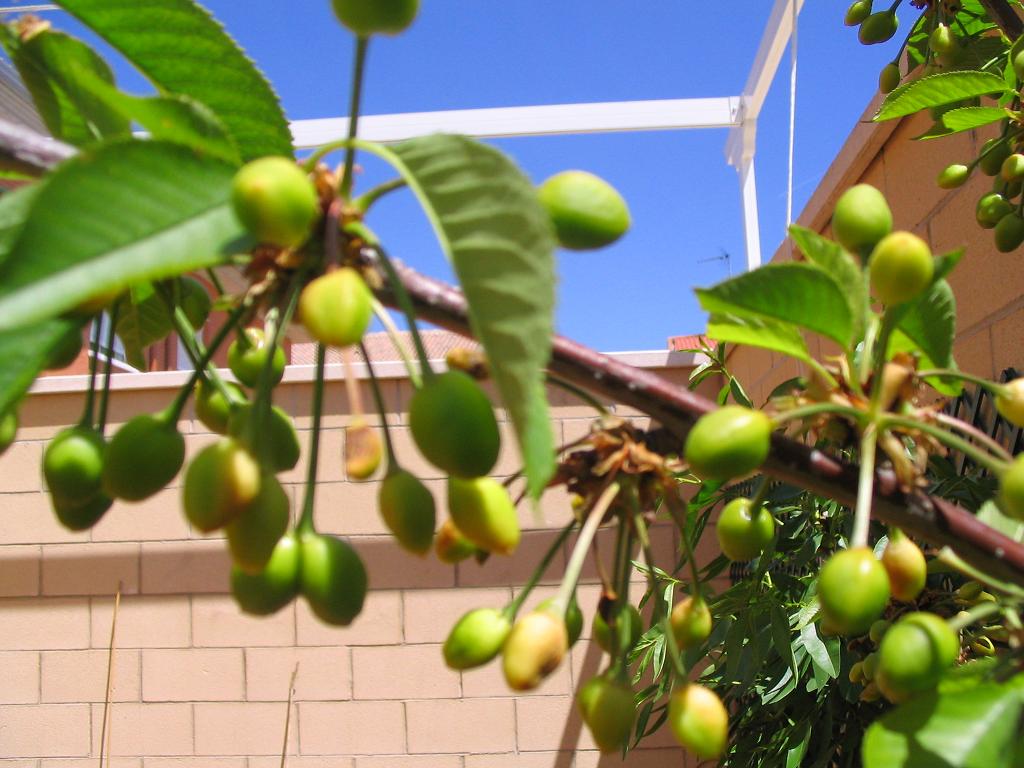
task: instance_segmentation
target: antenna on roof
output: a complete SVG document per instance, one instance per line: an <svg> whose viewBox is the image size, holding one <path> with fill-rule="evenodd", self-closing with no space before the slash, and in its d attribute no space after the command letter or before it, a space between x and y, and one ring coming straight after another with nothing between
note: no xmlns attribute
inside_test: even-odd
<svg viewBox="0 0 1024 768"><path fill-rule="evenodd" d="M723 248L719 256L698 260L698 263L705 263L719 261L725 261L727 266L728 275L731 277L731 255Z"/></svg>

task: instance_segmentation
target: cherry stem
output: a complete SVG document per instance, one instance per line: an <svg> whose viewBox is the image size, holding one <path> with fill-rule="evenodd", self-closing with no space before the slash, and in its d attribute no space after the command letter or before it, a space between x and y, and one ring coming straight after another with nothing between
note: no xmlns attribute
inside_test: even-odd
<svg viewBox="0 0 1024 768"><path fill-rule="evenodd" d="M974 426L954 417L942 412L935 412L934 416L938 422L948 427L962 432L985 446L993 453L1008 461L1012 461L1013 457L1001 444Z"/></svg>
<svg viewBox="0 0 1024 768"><path fill-rule="evenodd" d="M630 578L632 567L631 553L633 540L633 532L627 515L621 515L618 536L618 545L616 557L617 577L616 592L612 612L613 621L609 623L613 650L611 670L620 682L625 682L628 665L628 650L627 645L629 636L625 631L622 620L625 615L625 608L629 604Z"/></svg>
<svg viewBox="0 0 1024 768"><path fill-rule="evenodd" d="M97 421L97 428L102 436L105 429L108 411L113 357L113 348L119 312L120 310L119 303L115 302L110 313L108 330L105 345L107 351L104 368L104 375L99 404L99 411Z"/></svg>
<svg viewBox="0 0 1024 768"><path fill-rule="evenodd" d="M593 395L582 388L550 371L546 371L546 378L549 383L575 396L598 411L603 416L610 415L607 407L603 404Z"/></svg>
<svg viewBox="0 0 1024 768"><path fill-rule="evenodd" d="M93 424L95 397L95 392L101 331L101 324L98 316L94 318L90 336L89 377L86 401L80 423L81 427L92 428Z"/></svg>
<svg viewBox="0 0 1024 768"><path fill-rule="evenodd" d="M973 383L991 392L998 392L1003 386L983 378L959 370L939 368L940 369L928 369L916 372L916 376L921 379L929 378L952 379L958 379Z"/></svg>
<svg viewBox="0 0 1024 768"><path fill-rule="evenodd" d="M858 480L858 487L851 544L852 548L867 547L874 487L876 450L878 433L876 426L872 424L865 429L861 437L860 446L860 466Z"/></svg>
<svg viewBox="0 0 1024 768"><path fill-rule="evenodd" d="M208 363L204 366L201 362L205 353L203 345L196 330L189 320L181 307L168 303L168 308L171 312L172 319L179 337L182 341L186 352L192 361L194 368L203 372L204 378L212 384L225 399L229 405L239 402L237 394L228 388L213 366Z"/></svg>
<svg viewBox="0 0 1024 768"><path fill-rule="evenodd" d="M323 401L326 357L326 347L321 344L317 344L316 373L314 382L311 414L312 424L305 490L301 517L297 530L301 533L313 532L315 528L314 519L314 507Z"/></svg>
<svg viewBox="0 0 1024 768"><path fill-rule="evenodd" d="M364 215L374 203L389 193L406 187L407 183L404 178L399 177L378 185L352 201L352 207Z"/></svg>
<svg viewBox="0 0 1024 768"><path fill-rule="evenodd" d="M360 107L366 60L369 41L369 37L359 36L356 41L355 58L351 87L349 114L348 136L349 142L346 151L343 172L339 189L342 198L347 200L350 195L353 181L353 170L356 150L352 142L357 134Z"/></svg>
<svg viewBox="0 0 1024 768"><path fill-rule="evenodd" d="M388 466L387 473L391 474L400 468L394 450L389 427L387 422L385 404L375 372L368 352L362 339L359 343L368 371L372 392L380 418L385 442L385 447Z"/></svg>
<svg viewBox="0 0 1024 768"><path fill-rule="evenodd" d="M565 610L569 603L569 599L576 588L585 559L600 522L622 488L619 483L612 481L605 488L590 510L577 539L558 592L555 599L561 610Z"/></svg>
<svg viewBox="0 0 1024 768"><path fill-rule="evenodd" d="M773 421L776 426L780 426L790 421L801 420L821 414L836 414L848 416L859 423L865 419L865 413L851 406L847 406L831 403L816 403L810 405L798 407L773 416Z"/></svg>
<svg viewBox="0 0 1024 768"><path fill-rule="evenodd" d="M349 400L350 408L351 412L354 417L363 417L364 411L362 399L358 384L352 374L352 347L346 347L341 350L341 355L343 374L347 396Z"/></svg>
<svg viewBox="0 0 1024 768"><path fill-rule="evenodd" d="M574 518L562 529L519 592L509 603L503 611L504 615L511 620L515 618L522 605L542 577L578 522ZM564 614L568 607L568 602L559 605L559 610Z"/></svg>
<svg viewBox="0 0 1024 768"><path fill-rule="evenodd" d="M212 285L213 285L219 296L223 296L226 292L222 283L215 270L211 268L207 268L205 272Z"/></svg>
<svg viewBox="0 0 1024 768"><path fill-rule="evenodd" d="M1002 610L1002 606L997 602L984 602L970 608L961 615L954 616L947 620L949 627L954 631L958 632L984 618L993 614L998 613Z"/></svg>
<svg viewBox="0 0 1024 768"><path fill-rule="evenodd" d="M696 601L703 599L700 578L693 547L687 529L687 511L682 505L678 497L674 486L668 485L665 489L664 498L668 505L670 513L679 530L681 542L691 575L691 582L690 593Z"/></svg>
<svg viewBox="0 0 1024 768"><path fill-rule="evenodd" d="M375 315L383 326L396 352L400 358L414 387L418 389L422 383L419 371L415 367L409 354L402 340L400 332L389 312L377 299L372 298L372 307Z"/></svg>
<svg viewBox="0 0 1024 768"><path fill-rule="evenodd" d="M879 419L879 428L886 428L892 426L896 426L908 431L919 431L928 434L947 446L965 454L978 464L993 472L996 476L1001 476L1007 466L1007 462L992 456L973 444L942 428L918 420L890 415L885 415Z"/></svg>
<svg viewBox="0 0 1024 768"><path fill-rule="evenodd" d="M1002 592L1018 598L1024 598L1024 590L1016 585L1000 580L969 564L959 557L948 545L939 551L938 560L972 579Z"/></svg>
<svg viewBox="0 0 1024 768"><path fill-rule="evenodd" d="M667 646L667 654L671 661L673 670L680 679L687 679L688 671L683 660L681 650L676 642L670 620L671 612L661 597L658 581L655 575L655 564L649 535L642 515L637 510L634 514L634 521L641 543L648 572L648 583L655 603L654 614L652 618L652 623L660 621Z"/></svg>

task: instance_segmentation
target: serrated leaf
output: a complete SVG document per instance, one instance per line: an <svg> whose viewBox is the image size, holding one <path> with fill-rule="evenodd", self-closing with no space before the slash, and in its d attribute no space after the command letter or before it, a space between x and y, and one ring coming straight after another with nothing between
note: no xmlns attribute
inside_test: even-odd
<svg viewBox="0 0 1024 768"><path fill-rule="evenodd" d="M45 182L41 181L36 183L24 186L4 193L0 198L0 268L6 260L19 236L37 195Z"/></svg>
<svg viewBox="0 0 1024 768"><path fill-rule="evenodd" d="M943 278L932 284L930 288L919 298L907 306L896 326L908 338L929 358L936 367L945 368L952 364L952 352L955 335L956 313L956 304L953 292L949 285Z"/></svg>
<svg viewBox="0 0 1024 768"><path fill-rule="evenodd" d="M857 261L837 243L824 237L813 231L797 225L790 225L789 235L800 250L810 262L818 266L838 284L847 301L853 321L853 339L858 340L863 336L869 304L862 271Z"/></svg>
<svg viewBox="0 0 1024 768"><path fill-rule="evenodd" d="M293 152L290 131L277 97L268 82L235 42L207 11L189 0L148 0L144 3L127 0L63 0L59 4L118 50L163 92L188 96L205 105L221 120L245 160L271 154L291 156Z"/></svg>
<svg viewBox="0 0 1024 768"><path fill-rule="evenodd" d="M905 116L930 107L939 106L964 99L988 95L1002 95L1008 89L1001 78L989 73L971 70L938 73L922 77L901 85L887 96L873 119L877 122Z"/></svg>
<svg viewBox="0 0 1024 768"><path fill-rule="evenodd" d="M0 267L0 331L30 324L64 312L86 300L125 289L133 283L167 277L224 262L228 256L245 248L250 242L230 207L230 188L234 167L175 144L145 141L126 141L107 145L69 160L56 170L41 189L8 260Z"/></svg>
<svg viewBox="0 0 1024 768"><path fill-rule="evenodd" d="M998 107L976 106L968 106L950 110L944 113L939 121L942 129L939 133L929 132L917 138L924 139L936 138L970 130L1004 120L1007 116L1006 110Z"/></svg>
<svg viewBox="0 0 1024 768"><path fill-rule="evenodd" d="M887 355L890 359L898 353L904 352L918 355L918 369L922 370L943 367L953 370L957 369L955 361L951 359L947 366L941 366L935 363L930 357L922 351L921 347L898 328L895 328L890 336ZM949 397L956 397L963 391L963 384L961 380L953 378L928 377L924 380L938 392Z"/></svg>
<svg viewBox="0 0 1024 768"><path fill-rule="evenodd" d="M805 361L811 358L800 330L794 324L759 318L745 318L725 313L712 313L709 318L706 333L708 337L723 341L768 349Z"/></svg>
<svg viewBox="0 0 1024 768"><path fill-rule="evenodd" d="M436 135L403 142L382 155L393 156L430 216L442 248L450 258L467 299L471 328L485 349L499 391L512 421L524 462L528 493L537 500L555 470L553 447L544 383L544 369L550 357L554 304L554 242L547 215L540 206L532 183L504 154L485 144L460 136Z"/></svg>
<svg viewBox="0 0 1024 768"><path fill-rule="evenodd" d="M777 320L790 323L821 334L836 341L845 347L850 344L854 322L846 298L834 280L816 266L800 263L768 264L723 282L709 289L695 289L702 308L711 313L727 313L735 316Z"/></svg>
<svg viewBox="0 0 1024 768"><path fill-rule="evenodd" d="M883 716L868 728L863 745L864 768L991 768L1010 765L1019 736L1019 720L1022 708L1021 691L1005 685L987 684L970 689L946 693L934 692L920 695Z"/></svg>
<svg viewBox="0 0 1024 768"><path fill-rule="evenodd" d="M51 354L59 345L65 334L82 327L82 321L69 319L53 319L39 324L10 331L0 332L0 413L4 413L21 399L41 370L46 366Z"/></svg>
<svg viewBox="0 0 1024 768"><path fill-rule="evenodd" d="M124 345L127 362L134 367L141 370L146 368L144 350L150 345L167 337L174 329L173 321L163 298L147 283L131 289L118 303L116 333Z"/></svg>

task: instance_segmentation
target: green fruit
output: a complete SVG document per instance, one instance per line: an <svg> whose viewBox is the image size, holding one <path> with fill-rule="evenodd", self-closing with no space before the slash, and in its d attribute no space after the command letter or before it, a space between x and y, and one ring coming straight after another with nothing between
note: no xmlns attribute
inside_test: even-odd
<svg viewBox="0 0 1024 768"><path fill-rule="evenodd" d="M1015 426L1024 427L1024 376L1010 381L1001 387L997 392L995 400L996 407L1000 415ZM3 440L0 436L0 446L4 445Z"/></svg>
<svg viewBox="0 0 1024 768"><path fill-rule="evenodd" d="M62 430L47 446L43 456L42 467L46 485L55 503L65 508L80 506L92 501L100 492L102 485L105 444L102 436L93 429L79 426Z"/></svg>
<svg viewBox="0 0 1024 768"><path fill-rule="evenodd" d="M840 633L846 635L859 635L867 632L873 622L880 618L890 596L889 580L885 569L868 547L859 547L840 551L833 555L822 568L818 578L818 596L821 603L823 617Z"/></svg>
<svg viewBox="0 0 1024 768"><path fill-rule="evenodd" d="M277 406L272 406L265 422L257 424L254 420L259 419L260 415L253 403L246 402L237 405L231 409L228 424L228 434L233 437L255 457L268 459L270 464L268 469L274 472L283 472L294 468L298 463L301 453L301 449L293 421L286 411ZM258 454L256 449L267 448L267 454ZM260 444L265 435L266 447Z"/></svg>
<svg viewBox="0 0 1024 768"><path fill-rule="evenodd" d="M144 414L131 419L114 434L107 446L103 478L103 489L106 494L116 499L138 501L148 498L163 489L177 474L183 464L185 452L185 441L174 425L161 416Z"/></svg>
<svg viewBox="0 0 1024 768"><path fill-rule="evenodd" d="M893 62L884 67L881 71L879 77L879 91L884 94L889 94L900 85L901 77L900 67L897 63Z"/></svg>
<svg viewBox="0 0 1024 768"><path fill-rule="evenodd" d="M832 220L832 227L835 238L846 248L856 254L865 255L885 236L891 232L893 224L892 214L882 192L867 184L859 184L847 190L837 201Z"/></svg>
<svg viewBox="0 0 1024 768"><path fill-rule="evenodd" d="M429 552L432 544L436 522L435 504L432 495L425 485L411 473L401 468L388 474L381 484L378 499L380 512L387 526L401 546L409 551L422 556Z"/></svg>
<svg viewBox="0 0 1024 768"><path fill-rule="evenodd" d="M210 532L226 525L240 514L257 498L261 488L261 471L257 462L245 448L233 438L223 438L201 450L190 463L185 475L183 490L183 505L186 516L192 525L202 532Z"/></svg>
<svg viewBox="0 0 1024 768"><path fill-rule="evenodd" d="M18 428L18 417L16 412L12 410L0 415L0 456L13 444L16 437Z"/></svg>
<svg viewBox="0 0 1024 768"><path fill-rule="evenodd" d="M873 681L877 672L878 660L879 657L877 652L873 652L864 657L862 670L865 680Z"/></svg>
<svg viewBox="0 0 1024 768"><path fill-rule="evenodd" d="M695 683L686 683L671 695L668 712L668 723L677 741L687 750L695 756L703 760L715 759L724 754L728 741L728 713L717 694L707 688Z"/></svg>
<svg viewBox="0 0 1024 768"><path fill-rule="evenodd" d="M630 687L602 676L591 678L580 689L577 694L577 706L580 713L601 753L608 754L620 751L631 734L635 717L634 694Z"/></svg>
<svg viewBox="0 0 1024 768"><path fill-rule="evenodd" d="M624 235L631 225L631 217L626 203L617 190L601 178L587 172L575 170L562 172L551 177L541 184L538 190L539 198L553 225L557 239L562 247L573 250L591 250L609 245Z"/></svg>
<svg viewBox="0 0 1024 768"><path fill-rule="evenodd" d="M952 52L957 46L957 42L955 36L952 31L946 24L940 23L934 28L929 37L929 45L933 52L940 54Z"/></svg>
<svg viewBox="0 0 1024 768"><path fill-rule="evenodd" d="M709 637L712 627L712 618L706 602L701 598L686 597L674 606L670 616L670 624L674 637L679 648L684 650L699 646Z"/></svg>
<svg viewBox="0 0 1024 768"><path fill-rule="evenodd" d="M581 636L583 626L584 618L574 590L572 594L564 616L566 626L568 635L569 647L574 646Z"/></svg>
<svg viewBox="0 0 1024 768"><path fill-rule="evenodd" d="M236 602L244 612L260 616L272 614L284 607L298 594L300 570L300 547L294 535L288 533L279 540L264 570L256 575L248 574L235 565L231 573L231 589Z"/></svg>
<svg viewBox="0 0 1024 768"><path fill-rule="evenodd" d="M924 555L916 544L904 535L901 534L890 539L882 555L881 562L887 573L893 599L903 602L913 602L924 588L927 575L927 566Z"/></svg>
<svg viewBox="0 0 1024 768"><path fill-rule="evenodd" d="M1024 50L1012 54L1011 61L1016 77L1020 80L1024 80Z"/></svg>
<svg viewBox="0 0 1024 768"><path fill-rule="evenodd" d="M466 480L451 476L448 480L448 505L451 518L458 530L477 546L487 551L507 555L513 553L520 540L521 533L516 510L505 487L492 478L484 477Z"/></svg>
<svg viewBox="0 0 1024 768"><path fill-rule="evenodd" d="M987 176L995 176L1000 173L1004 162L1011 153L1011 149L1008 142L1000 138L994 138L987 141L983 145L979 154L979 159L978 166Z"/></svg>
<svg viewBox="0 0 1024 768"><path fill-rule="evenodd" d="M362 276L352 267L343 267L315 279L305 286L300 295L297 316L312 338L323 344L344 347L358 343L366 331L372 316L372 296Z"/></svg>
<svg viewBox="0 0 1024 768"><path fill-rule="evenodd" d="M858 26L862 22L870 15L872 6L871 0L857 0L851 4L846 12L844 22L846 26Z"/></svg>
<svg viewBox="0 0 1024 768"><path fill-rule="evenodd" d="M500 435L491 404L481 387L468 375L460 371L448 371L439 375L429 377L411 399L409 414L411 432L419 449L432 464L456 477L469 478L484 476L489 473L496 463L500 447Z"/></svg>
<svg viewBox="0 0 1024 768"><path fill-rule="evenodd" d="M1003 217L996 226L994 232L994 240L997 250L1002 253L1008 253L1018 248L1024 241L1024 219L1018 213L1010 213Z"/></svg>
<svg viewBox="0 0 1024 768"><path fill-rule="evenodd" d="M181 308L192 327L198 329L205 325L212 307L212 300L209 293L204 285L192 277L185 276L178 279L178 298Z"/></svg>
<svg viewBox="0 0 1024 768"><path fill-rule="evenodd" d="M998 224L1000 220L1013 211L1013 207L1005 197L997 193L989 193L980 198L976 207L976 219L979 225L987 229L992 229Z"/></svg>
<svg viewBox="0 0 1024 768"><path fill-rule="evenodd" d="M1007 515L1019 520L1024 520L1024 453L1017 456L1000 478L1000 486L997 498L1000 508Z"/></svg>
<svg viewBox="0 0 1024 768"><path fill-rule="evenodd" d="M898 19L894 11L881 11L870 15L861 23L858 34L858 38L862 44L869 45L885 42L894 36L898 27Z"/></svg>
<svg viewBox="0 0 1024 768"><path fill-rule="evenodd" d="M522 691L534 689L552 672L558 667L568 648L568 637L565 623L558 611L546 610L536 610L517 620L503 646L503 672L510 689Z"/></svg>
<svg viewBox="0 0 1024 768"><path fill-rule="evenodd" d="M61 524L66 528L73 531L84 531L95 525L110 508L113 503L112 499L101 492L81 504L69 505L56 499L52 500L55 514Z"/></svg>
<svg viewBox="0 0 1024 768"><path fill-rule="evenodd" d="M80 328L76 326L68 329L61 337L49 353L45 367L49 370L60 370L68 367L76 360L81 352L83 345L82 332Z"/></svg>
<svg viewBox="0 0 1024 768"><path fill-rule="evenodd" d="M201 380L197 386L194 405L197 418L209 429L213 432L222 435L227 434L229 421L231 414L231 405L220 389L209 382ZM239 404L246 402L245 395L241 387L231 382L225 382L224 386L235 395L234 402Z"/></svg>
<svg viewBox="0 0 1024 768"><path fill-rule="evenodd" d="M442 524L435 538L435 553L440 561L449 564L454 564L470 557L480 550L462 534L450 519L446 519Z"/></svg>
<svg viewBox="0 0 1024 768"><path fill-rule="evenodd" d="M627 603L618 615L618 619L612 622L618 631L624 633L624 637L620 637L620 645L624 639L625 644L623 650L628 650L634 647L639 640L643 630L641 617L639 611L634 605ZM592 624L592 636L602 650L613 655L613 649L612 628L600 609L595 612Z"/></svg>
<svg viewBox="0 0 1024 768"><path fill-rule="evenodd" d="M261 243L290 248L298 247L309 237L312 228L320 213L319 200L313 183L293 160L278 156L268 156L249 162L236 173L232 185L231 201L238 219Z"/></svg>
<svg viewBox="0 0 1024 768"><path fill-rule="evenodd" d="M258 575L267 565L278 543L287 530L290 517L288 496L274 475L265 475L261 478L259 491L256 496L225 528L234 566L251 575Z"/></svg>
<svg viewBox="0 0 1024 768"><path fill-rule="evenodd" d="M771 419L762 412L736 405L727 405L701 417L691 430L685 441L684 453L691 470L701 478L709 480L727 480L747 474L758 468L768 456L773 425Z"/></svg>
<svg viewBox="0 0 1024 768"><path fill-rule="evenodd" d="M904 616L887 631L880 646L876 682L885 696L894 703L903 702L915 695L933 689L938 683L944 672L954 664L961 650L958 635L943 619L933 613L915 612Z"/></svg>
<svg viewBox="0 0 1024 768"><path fill-rule="evenodd" d="M939 175L937 181L938 186L943 189L953 189L962 186L968 179L970 175L970 169L967 165L961 164L951 164L942 170Z"/></svg>
<svg viewBox="0 0 1024 768"><path fill-rule="evenodd" d="M775 528L774 519L768 510L761 506L756 513L751 513L751 499L737 498L729 502L723 509L716 524L716 533L722 552L732 561L744 562L757 558L774 538Z"/></svg>
<svg viewBox="0 0 1024 768"><path fill-rule="evenodd" d="M871 253L869 264L871 288L875 296L886 306L900 304L915 298L930 285L934 272L934 262L930 249L925 241L912 233L899 231L888 235L879 242Z"/></svg>
<svg viewBox="0 0 1024 768"><path fill-rule="evenodd" d="M485 665L498 655L512 628L512 622L504 611L490 608L481 608L470 611L462 616L452 629L444 643L442 650L445 662L449 668L456 670L465 670Z"/></svg>
<svg viewBox="0 0 1024 768"><path fill-rule="evenodd" d="M348 626L361 612L367 589L367 577L365 568L359 556L349 544L337 537L306 532L301 538L301 558L300 589L315 615L329 625Z"/></svg>
<svg viewBox="0 0 1024 768"><path fill-rule="evenodd" d="M257 387L263 368L269 363L269 344L262 329L248 328L243 331L247 342L237 339L229 346L228 355L229 368L235 377L243 384L249 387ZM283 349L277 346L270 364L271 385L276 385L283 377L286 361Z"/></svg>
<svg viewBox="0 0 1024 768"><path fill-rule="evenodd" d="M880 619L871 625L869 632L869 639L876 645L878 645L891 624L888 620Z"/></svg>
<svg viewBox="0 0 1024 768"><path fill-rule="evenodd" d="M335 15L344 26L357 35L363 37L375 34L384 34L395 35L409 27L415 18L419 8L419 0L331 0Z"/></svg>
<svg viewBox="0 0 1024 768"><path fill-rule="evenodd" d="M1024 154L1018 153L1013 153L1006 158L1001 166L1000 173L1001 178L1007 182L1012 182L1019 181L1024 178Z"/></svg>

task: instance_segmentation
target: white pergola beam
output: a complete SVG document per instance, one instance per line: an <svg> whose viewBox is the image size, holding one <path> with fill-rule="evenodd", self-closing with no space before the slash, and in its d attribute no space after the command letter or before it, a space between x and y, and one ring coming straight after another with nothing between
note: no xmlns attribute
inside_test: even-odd
<svg viewBox="0 0 1024 768"><path fill-rule="evenodd" d="M739 97L712 98L676 99L457 110L364 116L359 119L360 138L383 142L398 141L434 132L455 133L481 138L489 138L662 130L728 128L738 126ZM291 128L297 148L311 148L345 137L348 129L348 118L340 117L292 121Z"/></svg>

